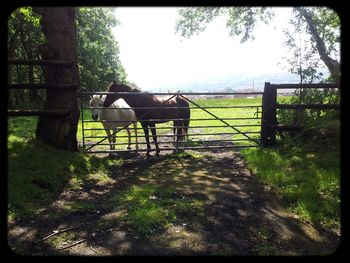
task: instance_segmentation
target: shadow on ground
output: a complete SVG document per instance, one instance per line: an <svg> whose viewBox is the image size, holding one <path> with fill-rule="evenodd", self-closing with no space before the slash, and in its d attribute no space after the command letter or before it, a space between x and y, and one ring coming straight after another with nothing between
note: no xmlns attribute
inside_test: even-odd
<svg viewBox="0 0 350 263"><path fill-rule="evenodd" d="M126 160L120 165L109 166L109 175L102 182L98 175L85 182L81 189L65 191L41 214L30 220L23 220L10 226L8 233L9 246L17 253L28 255L181 255L318 255L331 254L337 247L340 238L324 230L318 230L311 225L300 220L295 216L284 211L274 193L259 183L246 167L238 152L226 151L224 155L218 150L210 155L195 157L188 155L168 155L147 159L141 158ZM151 235L141 236L122 220L114 198L118 193L135 185L141 186L148 184L156 185L162 187L173 186L178 197L203 203L202 213L187 213L179 214L175 223L157 230ZM68 230L61 233L52 231ZM43 239L51 234L55 234L44 240Z"/></svg>

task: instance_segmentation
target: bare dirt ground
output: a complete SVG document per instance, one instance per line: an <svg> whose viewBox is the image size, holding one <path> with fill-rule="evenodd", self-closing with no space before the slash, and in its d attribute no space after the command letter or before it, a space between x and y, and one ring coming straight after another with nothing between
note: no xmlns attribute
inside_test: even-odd
<svg viewBox="0 0 350 263"><path fill-rule="evenodd" d="M98 256L121 255L326 255L335 251L339 243L339 236L324 229L318 229L294 215L287 212L282 208L281 201L270 189L260 184L257 179L246 167L239 153L232 151L219 151L203 152L203 158L169 158L162 156L148 159L140 158L126 160L123 165L110 167L108 180L96 183L85 183L81 189L65 191L48 207L34 219L10 222L8 233L9 246L18 253L26 255L85 255ZM132 229L119 220L119 212L113 205L113 197L116 193L133 185L153 184L161 186L173 185L178 195L193 200L198 200L204 203L204 213L200 215L190 213L179 215L175 224L159 229L151 235L141 237ZM92 209L80 210L75 213L59 214L60 210L67 204L78 200L91 204Z"/></svg>

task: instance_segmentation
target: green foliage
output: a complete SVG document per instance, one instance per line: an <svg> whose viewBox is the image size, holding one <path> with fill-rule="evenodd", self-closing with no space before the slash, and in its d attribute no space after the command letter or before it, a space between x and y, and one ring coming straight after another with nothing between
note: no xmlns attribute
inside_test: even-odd
<svg viewBox="0 0 350 263"><path fill-rule="evenodd" d="M234 8L229 8L228 13L229 17L225 25L230 29L230 36L242 36L241 44L250 39L254 39L253 31L257 22L260 21L267 24L274 14L271 12L270 8L260 7L238 7Z"/></svg>
<svg viewBox="0 0 350 263"><path fill-rule="evenodd" d="M121 82L126 82L126 74L119 57L119 49L118 44L115 40L112 32L112 28L118 25L118 20L114 17L114 8L86 7L80 7L77 13L78 45L78 55L79 67L81 78L81 86L83 87L83 91L105 91L108 84L114 80L118 80Z"/></svg>
<svg viewBox="0 0 350 263"><path fill-rule="evenodd" d="M197 34L204 31L208 23L218 16L223 15L228 15L228 19L226 25L230 30L230 34L233 36L238 36L243 35L241 41L242 43L249 39L253 39L253 32L256 22L259 20L266 24L273 14L268 8L260 7L230 7L232 8L224 7L219 8L217 7L197 7L195 8L183 8L178 11L178 16L175 30L183 36L188 38L194 34Z"/></svg>
<svg viewBox="0 0 350 263"><path fill-rule="evenodd" d="M216 8L210 7L198 7L196 8L183 8L178 11L178 17L176 23L176 32L181 34L181 36L189 38L194 34L197 34L204 31L206 27L206 24L211 22L214 18L221 14L223 9L215 7Z"/></svg>
<svg viewBox="0 0 350 263"><path fill-rule="evenodd" d="M118 80L121 82L126 82L126 73L119 58L119 49L118 44L113 35L112 28L118 25L118 21L115 17L113 8L89 7L77 8L76 18L78 34L77 41L77 46L78 60L80 75L80 82L83 91L105 91L108 84L114 80ZM31 7L22 7L14 11L8 19L8 38L7 40L9 57L21 59L41 59L41 55L40 46L45 42L40 23L40 16L33 12ZM27 109L35 108L42 108L45 97L45 90L15 90L9 92L9 107ZM18 65L9 67L9 82L20 83L41 83L45 82L43 72L41 66L27 66Z"/></svg>
<svg viewBox="0 0 350 263"><path fill-rule="evenodd" d="M285 125L294 125L301 124L309 127L310 128L319 126L326 125L330 122L339 122L339 111L335 110L320 110L307 109L303 110L277 110L277 117L278 123ZM296 90L294 96L290 98L288 102L287 101L281 102L288 104L340 104L340 90L326 89L322 90L312 89L302 89L300 90Z"/></svg>
<svg viewBox="0 0 350 263"><path fill-rule="evenodd" d="M23 7L15 10L8 19L8 36L7 40L8 48L8 57L22 59L40 59L40 53L39 46L45 39L40 27L40 17L32 12L32 7ZM10 65L8 73L8 79L9 83L28 83L41 82L43 78L43 72L41 67L32 65L28 66L16 65ZM16 90L12 91L9 91L9 108L21 106L23 108L28 108L28 106L39 106L43 102L45 95L44 91L32 90Z"/></svg>
<svg viewBox="0 0 350 263"><path fill-rule="evenodd" d="M324 41L326 48L326 52L331 55L339 58L340 52L339 48L340 40L340 19L336 12L330 8L324 7L320 7L316 8L309 8L310 13L311 13L314 24L317 30Z"/></svg>
<svg viewBox="0 0 350 263"><path fill-rule="evenodd" d="M309 30L304 18L299 11L299 9L293 9L293 14L290 23L293 27L284 30L286 38L284 44L288 51L283 58L284 62L281 63L282 67L288 68L289 71L300 76L300 83L312 83L316 81L325 80L332 81L331 75L325 78L324 73L326 68L320 64L320 54L317 48L315 38L312 34L304 34L309 31ZM310 14L312 16L313 24L326 48L325 53L328 56L336 60L340 60L340 23L339 18L335 12L328 8L316 7L318 8L308 8L307 10Z"/></svg>

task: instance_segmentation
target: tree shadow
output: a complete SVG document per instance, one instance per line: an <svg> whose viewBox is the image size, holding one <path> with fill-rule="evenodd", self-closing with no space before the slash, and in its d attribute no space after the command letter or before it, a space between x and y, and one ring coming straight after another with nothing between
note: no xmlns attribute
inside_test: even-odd
<svg viewBox="0 0 350 263"><path fill-rule="evenodd" d="M340 239L336 236L324 235L308 224L283 211L273 194L265 189L246 167L239 153L225 150L225 155L194 157L190 154L171 154L145 159L128 160L110 165L109 159L104 156L102 164L108 167L108 177L103 184L99 179L93 180L83 176L81 189L76 190L69 196L63 198L70 210L62 213L64 206L55 205L62 201L62 196L58 194L53 199L46 212L36 218L33 223L27 220L16 222L16 230L10 230L9 245L20 254L62 255L157 255L320 255L332 253L337 247ZM179 197L202 202L202 213L191 212L179 213L176 220L171 226L156 228L154 234L142 236L124 222L113 197L134 185L141 186L150 184L165 188L171 186ZM67 238L72 242L86 238L83 243L61 251L51 239L39 242L43 237L58 229L64 229L71 226L80 226L75 230L69 231ZM98 171L101 161L91 158L90 164Z"/></svg>

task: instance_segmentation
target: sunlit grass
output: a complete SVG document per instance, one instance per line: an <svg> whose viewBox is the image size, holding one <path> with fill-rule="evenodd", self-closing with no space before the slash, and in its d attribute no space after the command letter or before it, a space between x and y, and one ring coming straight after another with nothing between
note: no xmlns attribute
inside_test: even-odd
<svg viewBox="0 0 350 263"><path fill-rule="evenodd" d="M314 152L308 147L288 147L280 146L279 148L269 149L246 149L242 151L249 166L264 184L270 185L284 198L287 209L312 223L321 224L338 230L340 226L340 153L337 149L329 151Z"/></svg>
<svg viewBox="0 0 350 263"><path fill-rule="evenodd" d="M185 199L181 196L177 195L174 187L171 186L165 187L147 184L149 185L138 186L134 185L120 193L113 198L117 205L119 210L126 210L125 217L126 222L137 231L140 235L146 235L154 233L159 229L175 222L179 213L190 212L194 213L200 209L201 205L191 200Z"/></svg>

